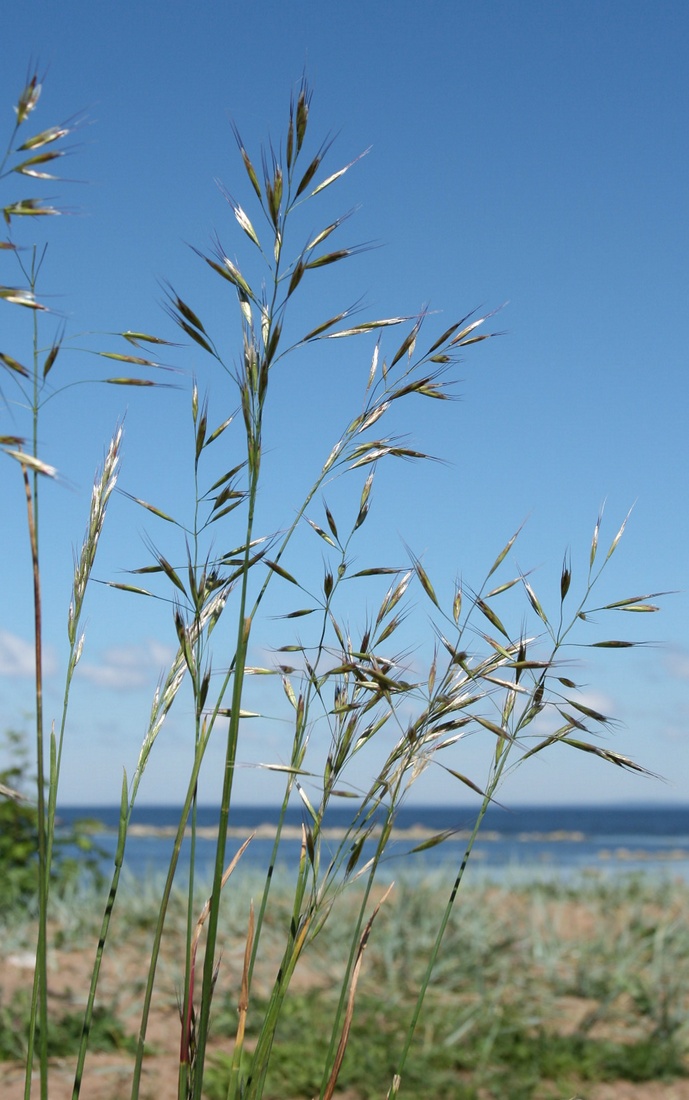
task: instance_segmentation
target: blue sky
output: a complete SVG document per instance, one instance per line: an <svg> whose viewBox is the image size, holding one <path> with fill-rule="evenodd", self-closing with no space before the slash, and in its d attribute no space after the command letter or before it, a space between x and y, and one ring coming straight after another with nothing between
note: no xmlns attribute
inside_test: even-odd
<svg viewBox="0 0 689 1100"><path fill-rule="evenodd" d="M338 231L337 247L370 241L376 248L313 275L294 320L309 325L363 298L367 318L415 314L429 304L428 333L436 333L471 310L503 309L489 323L504 335L466 350L455 403L417 402L395 426L448 464L381 468L360 547L361 564L404 565L411 545L447 603L456 576L477 588L504 543L523 522L515 560L549 608L555 608L563 554L571 551L575 583L582 583L598 509L606 502L602 543L609 542L633 505L629 526L604 579L601 602L667 589L660 616L619 615L588 638L628 637L653 643L624 653L576 649L569 675L583 685L580 700L621 720L604 743L666 777L666 783L632 776L564 747L526 763L503 791L504 802L680 801L689 795L687 543L687 350L683 328L689 290L687 57L689 13L684 3L405 2L190 4L177 1L110 4L39 2L14 7L1 50L0 95L7 136L30 61L45 75L43 94L23 136L78 116L73 155L59 164L63 175L84 183L37 185L14 176L2 181L2 204L30 194L53 198L74 216L15 223L17 242L49 241L39 295L53 311L40 319L46 344L64 322L67 341L54 369L55 384L103 375L103 365L84 350L123 350L106 334L131 329L178 338L162 307L164 279L195 307L232 357L240 350L236 305L187 247L208 248L215 230L241 265L251 249L214 182L219 178L252 215L251 196L228 121L234 119L250 152L283 134L289 100L304 70L313 89L309 140L335 137L324 171L335 171L371 147L303 222L305 235L355 206L356 214ZM40 430L41 455L60 470L62 482L44 486L43 524L48 718L60 711L73 548L81 545L93 474L118 418L126 412L122 488L169 512L189 514L189 378L211 393L211 418L220 422L237 403L227 379L193 346L173 352L177 388L148 392L101 386L75 386L46 404ZM62 795L64 802L108 802L118 798L121 770L135 765L155 684L176 643L168 606L93 586L65 754ZM267 530L284 526L348 416L356 414L374 345L364 340L311 348L277 377L267 424L266 487L260 503ZM30 707L30 579L18 468L6 458L0 479L2 596L0 623L0 707L5 725L25 725ZM127 579L118 571L147 563L146 533L164 545L168 534L121 497L114 499L94 572L99 579ZM190 713L181 706L161 735L140 797L154 802L177 799L189 757ZM21 361L31 354L30 312L1 303L2 351ZM254 720L246 760L285 760L284 724ZM425 606L416 594L404 629L415 667L427 666L430 648ZM267 774L249 766L241 772L240 800L270 800L278 793ZM455 765L480 784L485 776L485 747L478 736L463 744ZM467 799L437 770L421 780L416 799ZM269 642L287 637L270 606L257 634L256 664L269 659ZM359 482L326 494L346 515L361 491ZM26 431L22 410L12 400L3 413L4 433ZM204 797L216 796L220 746L211 748ZM363 595L346 611L353 628L372 608ZM303 553L320 570L322 546L306 540ZM19 281L4 253L2 283Z"/></svg>

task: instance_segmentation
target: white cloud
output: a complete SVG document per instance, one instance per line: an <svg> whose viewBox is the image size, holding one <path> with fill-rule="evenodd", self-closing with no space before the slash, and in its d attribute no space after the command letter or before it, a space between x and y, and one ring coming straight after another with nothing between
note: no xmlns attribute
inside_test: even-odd
<svg viewBox="0 0 689 1100"><path fill-rule="evenodd" d="M155 640L148 640L140 645L111 647L103 652L101 659L97 662L80 662L77 673L97 686L116 690L149 687L156 678L170 663L174 656L173 651Z"/></svg>
<svg viewBox="0 0 689 1100"><path fill-rule="evenodd" d="M26 678L33 677L35 669L35 657L34 644L7 631L0 630L0 676ZM56 663L52 650L48 647L44 647L43 656L43 670L45 676L55 673Z"/></svg>

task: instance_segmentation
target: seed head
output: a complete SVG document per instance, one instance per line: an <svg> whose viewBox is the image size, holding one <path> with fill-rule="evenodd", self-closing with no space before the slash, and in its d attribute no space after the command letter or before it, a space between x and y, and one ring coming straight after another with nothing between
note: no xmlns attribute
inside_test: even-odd
<svg viewBox="0 0 689 1100"><path fill-rule="evenodd" d="M19 99L18 104L14 107L17 117L18 124L23 123L28 116L35 108L41 93L42 85L38 82L36 73L34 74L22 92Z"/></svg>

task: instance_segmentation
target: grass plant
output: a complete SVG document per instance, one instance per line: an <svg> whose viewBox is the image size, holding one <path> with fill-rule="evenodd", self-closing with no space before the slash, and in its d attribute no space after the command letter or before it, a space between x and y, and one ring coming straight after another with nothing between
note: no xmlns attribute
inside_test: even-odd
<svg viewBox="0 0 689 1100"><path fill-rule="evenodd" d="M218 334L197 306L168 285L167 311L178 330L209 359L208 394L192 380L190 401L194 497L173 516L141 497L130 498L161 531L150 539L151 559L114 587L139 600L168 602L176 652L155 693L135 772L121 780L119 840L98 935L74 1077L74 1100L78 1097L98 1011L99 975L110 937L132 814L156 742L184 686L194 704L188 739L193 752L169 870L157 901L130 1093L139 1096L156 975L170 914L182 842L190 828L192 851L180 962L179 1100L222 1094L232 1100L274 1095L279 1035L312 1009L328 1023L307 1088L323 1100L333 1096L358 1033L369 1034L381 1004L361 993L372 943L391 903L378 889L378 875L400 806L423 771L438 767L478 798L475 829L423 942L413 937L414 977L397 1004L382 1076L363 1073L391 1098L412 1082L410 1055L423 1027L434 1029L434 975L440 973L463 873L487 808L511 771L553 744L594 755L612 766L641 771L640 766L595 739L613 720L584 703L562 667L570 645L621 651L636 643L598 632L601 617L656 611L655 594L601 601L596 595L601 575L618 547L627 520L603 546L602 515L596 521L587 559L580 567L565 557L554 613L547 613L528 576L510 564L518 532L508 539L475 589L455 583L448 598L412 549L402 569L381 558L353 570L352 562L373 505L376 475L383 465L431 459L397 434L418 401L448 402L452 394L452 368L468 349L490 337L486 317L469 314L441 327L427 314L363 319L354 305L304 324L302 302L310 303L312 283L363 249L336 243L346 216L317 220L322 193L335 186L356 162L334 170L324 167L330 142L312 145L309 127L311 93L303 80L291 100L283 138L253 158L234 130L249 201L243 206L223 188L234 229L248 251L242 266L217 237L208 251L194 250L204 269L228 293L236 319ZM30 318L31 366L6 353L0 357L31 419L26 437L3 435L0 442L22 476L33 570L39 909L36 976L28 1032L25 1098L30 1099L34 1058L39 1061L41 1100L48 1094L49 1033L47 952L56 807L72 689L84 643L82 615L110 498L117 483L123 431L117 426L94 484L83 547L77 556L67 621L69 647L63 709L46 739L43 701L40 482L57 471L38 453L39 419L53 388L63 330L43 339L41 326L53 320L36 295L44 253L34 248L28 265L11 236L2 247L18 261L25 285L0 287L6 305L24 307ZM227 856L227 837L245 739L258 716L246 707L247 686L253 678L280 683L291 718L289 760L262 765L284 782L279 826L262 889L243 915L244 954L239 981L230 992L236 1025L233 1049L221 1091L207 1061L213 999L219 980L222 894L242 855ZM360 391L312 482L293 502L293 520L285 531L259 508L275 378L300 351L316 346L325 354L333 341L367 357ZM272 980L259 996L256 989L275 904L273 878L287 806L296 799L303 807L302 845ZM200 904L194 870L198 789L210 740L225 746L215 865L207 901ZM43 178L70 126L52 127L19 142L41 92L38 74L32 72L16 106L16 121L0 176ZM292 991L296 971L342 910L348 914L338 938L341 960L336 997L301 998ZM467 1062L452 1061L448 1073L487 1065L517 1027L509 1007L483 1032L472 1018L486 1008L481 996L454 1028L463 1034ZM127 329L122 352L103 354L134 373L105 382L145 386L163 365L151 355L178 355L168 338ZM415 670L401 639L412 592L426 603L431 654L425 673ZM462 742L473 732L492 744L487 775L469 778L462 768ZM278 589L285 608L279 629L296 627L289 641L262 635L264 601ZM351 809L350 825L333 848L323 841L330 807L345 801ZM37 199L10 200L4 208L5 222L57 212ZM510 945L509 937L474 964L482 982ZM320 576L303 563L306 534L324 554ZM350 486L350 508L326 502L337 479ZM276 651L273 664L251 664L259 645ZM350 624L353 608L375 607L356 628ZM521 1025L522 1049L532 1051L532 1032ZM658 946L656 974L663 972L666 937ZM229 381L237 395L230 406L221 406Z"/></svg>

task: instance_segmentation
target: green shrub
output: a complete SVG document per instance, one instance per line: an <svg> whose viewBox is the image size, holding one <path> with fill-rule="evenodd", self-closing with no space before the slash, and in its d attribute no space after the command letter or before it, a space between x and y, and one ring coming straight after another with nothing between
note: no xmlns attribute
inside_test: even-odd
<svg viewBox="0 0 689 1100"><path fill-rule="evenodd" d="M0 998L0 1060L19 1060L27 1057L26 1038L28 1032L30 1015L30 995L28 990L21 990L13 996L11 1005L4 1004ZM105 1052L120 1051L133 1051L137 1045L135 1039L126 1033L113 1008L101 1004L95 1010L90 1036L91 1049ZM51 1057L65 1058L77 1052L81 1038L83 1022L83 1010L75 1008L53 1014L51 1021L51 1027L48 1037L48 1051Z"/></svg>
<svg viewBox="0 0 689 1100"><path fill-rule="evenodd" d="M0 905L0 915L4 915L18 907L33 909L38 893L38 808L27 792L32 784L24 736L12 729L5 734L3 747L10 762L0 772ZM93 823L84 818L57 833L55 840L54 858L51 868L51 888L59 896L83 876L101 882L99 860L102 853L93 839Z"/></svg>

